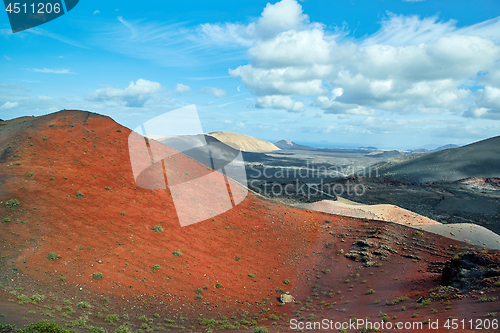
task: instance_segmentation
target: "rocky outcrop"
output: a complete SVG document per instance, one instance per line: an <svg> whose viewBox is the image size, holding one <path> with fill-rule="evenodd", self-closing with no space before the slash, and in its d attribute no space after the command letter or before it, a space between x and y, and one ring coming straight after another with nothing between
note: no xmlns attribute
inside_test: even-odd
<svg viewBox="0 0 500 333"><path fill-rule="evenodd" d="M380 242L373 239L367 239L365 240L358 240L353 243L353 246L348 253L344 254L345 257L351 260L358 262L363 262L369 264L366 266L371 266L375 258L382 260L386 260L391 253L397 253L397 251L393 249L389 246L385 244L381 244Z"/></svg>
<svg viewBox="0 0 500 333"><path fill-rule="evenodd" d="M449 286L464 290L465 289L481 289L493 285L496 281L500 281L500 253L479 253L470 251L459 254L445 264L442 274L442 285Z"/></svg>

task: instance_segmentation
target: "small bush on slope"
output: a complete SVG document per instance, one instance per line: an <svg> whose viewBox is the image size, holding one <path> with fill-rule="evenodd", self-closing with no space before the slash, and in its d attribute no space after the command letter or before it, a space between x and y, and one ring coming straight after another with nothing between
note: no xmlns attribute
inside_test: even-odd
<svg viewBox="0 0 500 333"><path fill-rule="evenodd" d="M41 322L34 323L25 327L25 328L18 330L18 333L42 333L40 332L47 333L69 333L69 331L62 328L54 322L41 321Z"/></svg>

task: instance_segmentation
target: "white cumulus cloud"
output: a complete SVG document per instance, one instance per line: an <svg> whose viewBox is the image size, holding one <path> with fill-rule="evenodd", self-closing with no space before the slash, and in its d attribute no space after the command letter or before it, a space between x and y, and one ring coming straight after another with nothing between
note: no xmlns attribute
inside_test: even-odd
<svg viewBox="0 0 500 333"><path fill-rule="evenodd" d="M188 92L192 90L190 86L182 84L178 83L180 84L177 84L175 90L173 91L177 94L182 94Z"/></svg>
<svg viewBox="0 0 500 333"><path fill-rule="evenodd" d="M308 15L303 14L302 7L296 0L283 0L274 4L268 3L264 9L257 23L250 24L248 28L251 31L256 33L258 37L265 38L272 37L281 32L298 28L303 24L308 23L309 19Z"/></svg>
<svg viewBox="0 0 500 333"><path fill-rule="evenodd" d="M138 79L135 83L131 81L128 87L124 89L120 89L108 87L97 90L88 97L89 100L106 102L109 101L118 101L123 103L129 107L141 107L151 98L158 95L161 91L162 88L160 83L142 79Z"/></svg>
<svg viewBox="0 0 500 333"><path fill-rule="evenodd" d="M346 38L335 31L328 31L323 24L311 22L298 2L290 0L284 0L275 4L267 4L258 21L232 30L241 32L246 39L251 38L247 52L251 59L248 64L229 69L231 77L239 77L244 85L258 96L257 106L275 107L286 104L289 110L294 96L309 96L315 100L315 105L328 113L373 115L379 112L388 112L406 114L414 112L426 114L451 112L460 115L496 119L498 110L494 89L500 89L500 17L472 25L458 28L454 20L440 21L437 16L424 18L388 13L378 32L360 39ZM475 86L481 87L476 94L470 89Z"/></svg>
<svg viewBox="0 0 500 333"><path fill-rule="evenodd" d="M219 98L221 97L225 97L227 96L227 92L224 90L212 87L205 87L200 90L200 93L204 93L212 95Z"/></svg>
<svg viewBox="0 0 500 333"><path fill-rule="evenodd" d="M14 108L18 106L20 104L17 102L12 102L8 101L4 103L0 108L0 110L6 110Z"/></svg>
<svg viewBox="0 0 500 333"><path fill-rule="evenodd" d="M301 111L305 105L301 102L297 102L293 100L288 96L278 95L272 95L270 96L265 96L257 98L257 107L265 108L269 108L286 109L293 112Z"/></svg>

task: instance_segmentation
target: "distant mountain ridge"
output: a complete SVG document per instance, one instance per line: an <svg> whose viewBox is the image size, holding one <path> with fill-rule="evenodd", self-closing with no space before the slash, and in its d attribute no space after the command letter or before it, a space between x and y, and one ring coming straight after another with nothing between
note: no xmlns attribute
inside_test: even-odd
<svg viewBox="0 0 500 333"><path fill-rule="evenodd" d="M460 146L453 144L446 144L448 145L441 146L437 148L432 150L432 152L435 152L447 149L450 149L459 148Z"/></svg>
<svg viewBox="0 0 500 333"><path fill-rule="evenodd" d="M466 178L481 177L500 177L500 136L498 136L460 147L452 149L445 149L420 156L412 159L399 162L392 161L379 163L379 174L385 177L421 183L442 181L451 182Z"/></svg>
<svg viewBox="0 0 500 333"><path fill-rule="evenodd" d="M458 148L461 146L453 144L452 144L448 144L446 145L440 146L436 148L432 149L424 147L423 148L411 149L408 150L409 153L425 153L442 151L442 150Z"/></svg>
<svg viewBox="0 0 500 333"><path fill-rule="evenodd" d="M294 142L286 139L282 139L273 143L274 145L280 149L289 149L308 150L315 150L317 149L309 146L297 144Z"/></svg>

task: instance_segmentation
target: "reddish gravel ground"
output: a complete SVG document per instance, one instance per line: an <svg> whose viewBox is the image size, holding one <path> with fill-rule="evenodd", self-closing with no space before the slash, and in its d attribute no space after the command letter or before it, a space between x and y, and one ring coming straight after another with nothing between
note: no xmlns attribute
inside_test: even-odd
<svg viewBox="0 0 500 333"><path fill-rule="evenodd" d="M45 318L84 332L91 324L111 331L126 323L134 329L165 331L182 329L201 333L211 326L251 333L253 325L266 326L271 331L290 332L290 318L300 318L302 323L330 319L334 322L365 318L380 322L383 317L391 322L421 323L427 320L439 320L439 329L408 329L404 332L449 332L444 326L447 319L467 320L466 331L471 331L468 320L498 321L500 288L499 277L492 277L488 286L474 292L448 295L429 304L416 302L421 296L428 297L431 289L439 286L443 264L467 245L444 237L390 223L357 219L298 209L277 204L251 194L237 207L214 218L184 227L180 226L169 189L145 189L137 186L130 164L128 141L130 130L103 116L84 111L64 111L41 117L24 117L5 122L0 127L0 322L22 325ZM192 170L181 179L187 181L207 172L206 167L178 153L169 165ZM372 266L345 258L355 243L369 238ZM211 202L214 196L207 181L192 206L195 210L199 202ZM278 296L289 290L297 302L281 305ZM16 209L8 209L4 203L15 198L21 205ZM22 301L36 294L44 296L42 302ZM46 259L51 251L60 256L54 260ZM498 251L489 251L491 256L500 260ZM156 225L162 226L162 233L151 230ZM152 166L147 172L158 172L158 166ZM390 301L408 297L395 305ZM479 302L480 297L494 301ZM495 332L493 328L477 332ZM181 256L172 254L179 249Z"/></svg>

